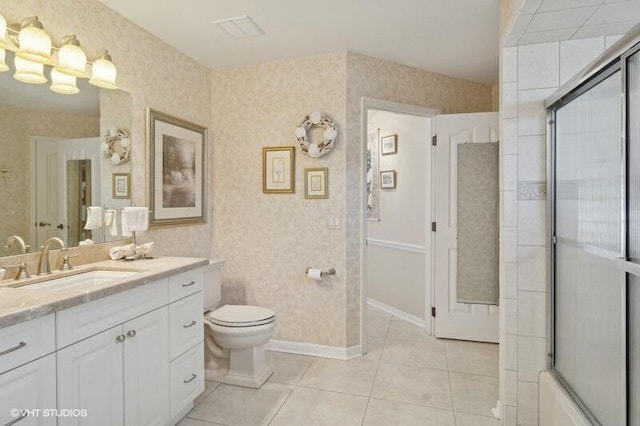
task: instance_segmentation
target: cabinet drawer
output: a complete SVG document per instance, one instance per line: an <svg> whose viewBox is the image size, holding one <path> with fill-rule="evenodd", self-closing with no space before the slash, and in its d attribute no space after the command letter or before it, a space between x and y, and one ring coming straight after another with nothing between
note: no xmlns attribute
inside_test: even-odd
<svg viewBox="0 0 640 426"><path fill-rule="evenodd" d="M164 279L153 283L144 285L116 294L84 304L60 311L56 314L57 348L61 348L81 340L167 304L168 296L168 280Z"/></svg>
<svg viewBox="0 0 640 426"><path fill-rule="evenodd" d="M55 318L53 313L49 315L13 325L5 328L0 329L0 373L4 372L55 351Z"/></svg>
<svg viewBox="0 0 640 426"><path fill-rule="evenodd" d="M172 302L202 290L203 288L203 278L202 267L194 270L189 271L173 276L169 278L169 296L170 302Z"/></svg>
<svg viewBox="0 0 640 426"><path fill-rule="evenodd" d="M20 420L21 415L11 416L11 409L27 410L44 409L56 409L56 361L55 354L51 354L43 358L33 361L11 371L0 375L0 424L7 425L14 421L17 426L40 425L45 426L56 425L56 416L27 416Z"/></svg>
<svg viewBox="0 0 640 426"><path fill-rule="evenodd" d="M204 344L202 342L175 360L171 362L170 366L171 376L171 417L173 418L192 403L197 396L204 391Z"/></svg>
<svg viewBox="0 0 640 426"><path fill-rule="evenodd" d="M169 305L169 325L170 347L170 360L174 359L191 348L199 342L203 341L204 337L203 322L203 296L202 292L198 292L175 302Z"/></svg>

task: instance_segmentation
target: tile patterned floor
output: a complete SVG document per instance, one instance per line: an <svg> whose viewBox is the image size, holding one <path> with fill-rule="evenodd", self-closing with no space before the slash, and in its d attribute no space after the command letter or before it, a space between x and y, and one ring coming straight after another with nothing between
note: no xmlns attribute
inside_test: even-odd
<svg viewBox="0 0 640 426"><path fill-rule="evenodd" d="M437 339L425 334L420 328L369 306L367 326L369 353L363 357L349 361L343 361L273 352L267 352L267 358L275 374L258 390L207 382L205 391L196 401L196 405L178 425L182 426L259 426L263 425L282 426L397 426L496 426L501 423L491 416L491 409L495 406L498 390L498 345Z"/></svg>

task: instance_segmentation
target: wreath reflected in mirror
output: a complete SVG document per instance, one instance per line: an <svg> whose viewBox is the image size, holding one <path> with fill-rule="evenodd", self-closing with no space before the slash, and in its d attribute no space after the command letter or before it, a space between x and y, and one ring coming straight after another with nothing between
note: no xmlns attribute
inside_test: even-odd
<svg viewBox="0 0 640 426"><path fill-rule="evenodd" d="M114 165L121 165L127 163L130 159L131 140L127 131L119 128L110 128L106 134L104 140L101 144L101 150L107 159L111 160Z"/></svg>
<svg viewBox="0 0 640 426"><path fill-rule="evenodd" d="M337 140L338 133L335 124L328 116L323 114L319 111L314 111L306 117L295 130L295 135L300 146L303 152L314 158L317 158L331 151ZM324 140L319 143L315 143L309 140L309 136L310 130L317 127L321 127L325 129L323 134Z"/></svg>

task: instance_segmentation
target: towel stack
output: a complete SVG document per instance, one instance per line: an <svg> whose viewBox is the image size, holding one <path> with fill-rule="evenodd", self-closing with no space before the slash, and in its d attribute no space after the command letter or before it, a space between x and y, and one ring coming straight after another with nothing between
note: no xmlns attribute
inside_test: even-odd
<svg viewBox="0 0 640 426"><path fill-rule="evenodd" d="M132 232L137 231L145 231L148 229L149 221L149 212L148 207L124 207L122 214L122 236L132 236Z"/></svg>

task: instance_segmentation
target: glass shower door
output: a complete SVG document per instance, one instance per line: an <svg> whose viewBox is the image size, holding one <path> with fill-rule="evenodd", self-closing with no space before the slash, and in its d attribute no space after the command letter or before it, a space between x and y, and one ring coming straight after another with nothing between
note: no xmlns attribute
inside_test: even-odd
<svg viewBox="0 0 640 426"><path fill-rule="evenodd" d="M596 420L605 425L620 425L625 423L626 370L624 351L625 330L623 326L625 275L616 265L623 251L622 225L623 161L621 138L622 126L621 71L612 70L604 73L600 80L580 93L555 111L555 207L554 228L556 240L555 248L554 327L554 370L567 387Z"/></svg>

